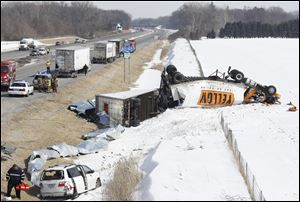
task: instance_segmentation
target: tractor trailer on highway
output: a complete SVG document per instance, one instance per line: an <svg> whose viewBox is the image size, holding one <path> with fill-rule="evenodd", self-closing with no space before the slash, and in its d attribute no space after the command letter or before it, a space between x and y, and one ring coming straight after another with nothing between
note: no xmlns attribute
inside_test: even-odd
<svg viewBox="0 0 300 202"><path fill-rule="evenodd" d="M56 61L55 71L58 77L77 77L77 73L83 72L84 66L87 65L90 71L90 48L85 47L81 47L73 46L72 47L58 48L56 50L55 62Z"/></svg>
<svg viewBox="0 0 300 202"><path fill-rule="evenodd" d="M92 63L107 63L112 62L115 60L116 56L116 44L115 42L107 41L98 41L96 44L95 42L93 54Z"/></svg>

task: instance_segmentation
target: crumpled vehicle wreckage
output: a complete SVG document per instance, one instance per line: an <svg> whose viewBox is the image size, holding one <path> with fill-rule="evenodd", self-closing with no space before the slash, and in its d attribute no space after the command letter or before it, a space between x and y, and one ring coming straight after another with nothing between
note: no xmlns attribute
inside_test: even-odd
<svg viewBox="0 0 300 202"><path fill-rule="evenodd" d="M161 82L159 88L144 90L138 93L132 91L128 91L109 94L104 94L96 95L95 102L87 101L70 104L69 109L76 112L80 116L98 124L99 128L115 127L119 124L126 127L137 126L142 121L162 113L168 108L181 107L215 107L230 106L239 104L254 103L261 103L274 104L279 103L280 96L277 92L276 87L272 85L262 85L249 78L246 78L243 73L235 69L231 70L230 66L227 72L227 75L216 70L214 73L207 77L188 77L177 71L177 69L174 65L170 65L165 68L161 75Z"/></svg>
<svg viewBox="0 0 300 202"><path fill-rule="evenodd" d="M238 104L257 103L278 104L280 96L277 92L276 87L272 85L262 85L245 76L242 72L235 69L228 68L227 75L216 70L214 73L207 77L188 77L177 71L177 68L173 65L168 65L162 73L161 77L161 81L158 98L158 108L161 113L168 108L173 108L177 106L190 107L212 107L229 106Z"/></svg>

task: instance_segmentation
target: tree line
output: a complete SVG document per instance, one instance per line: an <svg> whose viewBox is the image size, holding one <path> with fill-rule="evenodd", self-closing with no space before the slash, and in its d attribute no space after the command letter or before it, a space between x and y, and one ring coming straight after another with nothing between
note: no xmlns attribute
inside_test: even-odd
<svg viewBox="0 0 300 202"><path fill-rule="evenodd" d="M131 16L125 12L120 10L103 10L98 8L91 2L82 2L74 1L70 3L62 2L13 2L1 3L1 40L20 40L21 38L28 37L36 38L57 36L74 35L86 38L100 33L104 31L110 31L114 30L117 23L121 23L124 29L131 27Z"/></svg>
<svg viewBox="0 0 300 202"><path fill-rule="evenodd" d="M268 24L273 25L282 23L290 20L299 18L299 11L293 12L285 12L282 8L278 7L271 7L267 9L254 7L255 8L233 9L229 9L229 7L223 8L216 7L213 2L211 3L192 2L188 2L183 5L169 16L162 17L155 19L139 19L133 20L132 24L139 26L147 25L147 23L153 26L163 25L167 28L176 29L180 30L171 37L179 37L177 36L193 39L198 39L202 36L205 36L214 29L217 34L221 28L225 26L226 23L240 22L244 23L257 22L264 24Z"/></svg>
<svg viewBox="0 0 300 202"><path fill-rule="evenodd" d="M266 23L255 22L241 23L243 22L226 23L225 27L220 29L219 36L221 38L225 37L238 38L267 37L272 37L295 38L299 38L299 19L295 19L297 20L292 20L275 25L268 24ZM214 30L212 30L207 36L208 38L212 38L216 37L213 34Z"/></svg>

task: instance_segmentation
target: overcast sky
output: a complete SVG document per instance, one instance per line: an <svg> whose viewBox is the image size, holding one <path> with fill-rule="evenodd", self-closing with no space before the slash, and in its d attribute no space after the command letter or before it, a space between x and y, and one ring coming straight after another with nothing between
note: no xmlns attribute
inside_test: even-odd
<svg viewBox="0 0 300 202"><path fill-rule="evenodd" d="M169 15L187 1L96 1L93 3L100 8L109 10L114 9L123 10L128 13L132 15L133 19L141 17L144 18L156 18L160 16L164 16ZM273 6L277 6L281 7L286 11L294 11L299 10L299 1L213 1L216 6L221 7L226 7L227 5L231 8L244 8L244 6L253 8L254 6L259 7L268 8ZM210 1L202 1L205 2L212 2Z"/></svg>

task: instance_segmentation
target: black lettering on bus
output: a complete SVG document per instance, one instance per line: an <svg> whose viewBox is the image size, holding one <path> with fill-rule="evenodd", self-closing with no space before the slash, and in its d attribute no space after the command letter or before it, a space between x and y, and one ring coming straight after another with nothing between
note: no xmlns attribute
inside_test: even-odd
<svg viewBox="0 0 300 202"><path fill-rule="evenodd" d="M223 100L222 104L225 104L226 102L227 94L225 92L223 95L223 99L222 102Z"/></svg>
<svg viewBox="0 0 300 202"><path fill-rule="evenodd" d="M231 105L232 103L232 98L231 94L229 94L229 98L226 103L226 105Z"/></svg>
<svg viewBox="0 0 300 202"><path fill-rule="evenodd" d="M206 93L204 92L203 91L202 96L200 100L200 105L202 103L206 103Z"/></svg>
<svg viewBox="0 0 300 202"><path fill-rule="evenodd" d="M217 102L217 95L219 94L215 93L214 94L214 103L216 106Z"/></svg>
<svg viewBox="0 0 300 202"><path fill-rule="evenodd" d="M212 103L212 93L208 93L208 101L207 99L209 105L210 104Z"/></svg>
<svg viewBox="0 0 300 202"><path fill-rule="evenodd" d="M218 104L221 104L222 97L222 93L220 93L218 94L219 100Z"/></svg>

